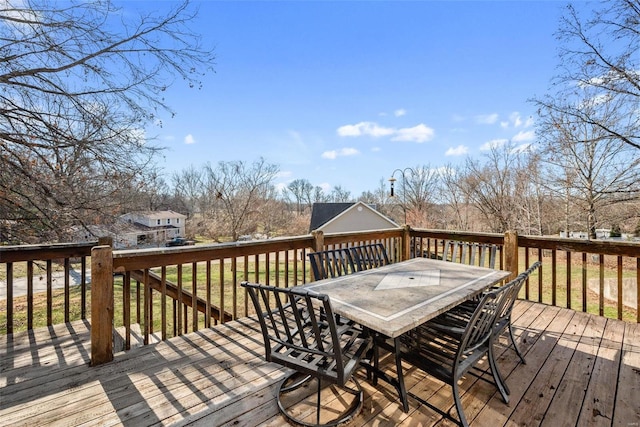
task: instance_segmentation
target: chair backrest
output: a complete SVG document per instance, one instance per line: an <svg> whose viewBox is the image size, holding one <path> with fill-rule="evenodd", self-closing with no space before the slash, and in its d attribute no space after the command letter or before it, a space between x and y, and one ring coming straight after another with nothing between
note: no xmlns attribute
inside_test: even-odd
<svg viewBox="0 0 640 427"><path fill-rule="evenodd" d="M519 274L516 278L502 286L501 288L507 288L504 302L498 315L496 321L498 325L503 327L505 323L510 321L511 314L513 307L523 285L531 274L541 265L540 261L537 261L524 272ZM501 331L501 328L496 329Z"/></svg>
<svg viewBox="0 0 640 427"><path fill-rule="evenodd" d="M352 370L347 364L358 363L343 357L358 338L356 331L345 338L344 333L339 335L337 322L328 296L304 289L295 288L280 288L252 283L244 282L240 285L246 288L256 310L263 335L265 348L265 357L267 361L275 362L303 373L326 379L343 386Z"/></svg>
<svg viewBox="0 0 640 427"><path fill-rule="evenodd" d="M442 259L448 261L493 268L495 268L498 250L496 245L488 244L465 242L447 240L445 241Z"/></svg>
<svg viewBox="0 0 640 427"><path fill-rule="evenodd" d="M356 246L350 248L354 262L358 271L361 271L386 265L390 263L389 257L383 244L381 243L375 243L371 244L368 244Z"/></svg>
<svg viewBox="0 0 640 427"><path fill-rule="evenodd" d="M469 355L479 348L483 349L482 354L484 349L488 349L490 338L493 332L497 317L502 310L509 292L512 288L507 285L493 289L484 293L480 302L474 311L463 333L458 351L457 362L460 363Z"/></svg>
<svg viewBox="0 0 640 427"><path fill-rule="evenodd" d="M337 249L314 252L308 254L314 276L314 280L319 280L331 277L337 277L358 271L354 264L351 252L348 248L341 248Z"/></svg>

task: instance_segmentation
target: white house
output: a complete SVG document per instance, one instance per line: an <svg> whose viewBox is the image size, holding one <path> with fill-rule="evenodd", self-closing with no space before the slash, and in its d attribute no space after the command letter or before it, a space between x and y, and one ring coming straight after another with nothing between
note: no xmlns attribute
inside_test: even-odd
<svg viewBox="0 0 640 427"><path fill-rule="evenodd" d="M379 212L373 207L362 202L355 203L314 203L312 207L312 212L310 224L310 231L319 230L328 233L347 232L399 228L398 224Z"/></svg>
<svg viewBox="0 0 640 427"><path fill-rule="evenodd" d="M122 215L119 219L130 226L118 233L113 242L115 247L125 247L138 246L152 244L161 244L175 237L183 237L185 234L185 224L187 216L173 211L168 210L166 211L157 211L135 212Z"/></svg>

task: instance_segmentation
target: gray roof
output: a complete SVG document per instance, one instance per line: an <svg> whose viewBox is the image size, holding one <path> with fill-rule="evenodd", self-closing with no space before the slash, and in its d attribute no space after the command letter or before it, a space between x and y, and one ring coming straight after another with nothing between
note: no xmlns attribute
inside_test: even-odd
<svg viewBox="0 0 640 427"><path fill-rule="evenodd" d="M313 203L309 232L317 229L356 203L351 202L349 203Z"/></svg>

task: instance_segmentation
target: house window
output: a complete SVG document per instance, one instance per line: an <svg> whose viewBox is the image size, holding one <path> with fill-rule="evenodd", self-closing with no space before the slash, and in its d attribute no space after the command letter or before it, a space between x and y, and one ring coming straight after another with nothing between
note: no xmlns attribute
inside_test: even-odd
<svg viewBox="0 0 640 427"><path fill-rule="evenodd" d="M159 218L157 221L157 225L161 225L161 221Z"/></svg>
<svg viewBox="0 0 640 427"><path fill-rule="evenodd" d="M180 223L180 219L178 217L176 220L177 225L178 224Z"/></svg>
<svg viewBox="0 0 640 427"><path fill-rule="evenodd" d="M171 224L171 219L169 219L171 218L167 219L167 224Z"/></svg>

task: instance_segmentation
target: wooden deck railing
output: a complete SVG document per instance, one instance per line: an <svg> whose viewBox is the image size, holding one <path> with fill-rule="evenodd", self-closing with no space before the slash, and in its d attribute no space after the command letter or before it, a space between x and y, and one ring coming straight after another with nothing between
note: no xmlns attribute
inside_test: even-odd
<svg viewBox="0 0 640 427"><path fill-rule="evenodd" d="M258 241L159 249L114 251L108 246L95 247L92 252L92 268L102 268L111 262L110 270L104 277L104 282L92 281L92 321L99 319L108 324L123 324L125 349L131 345L132 325L140 324L144 344L157 339L161 340L247 315L251 311L245 289L239 286L245 280L285 287L298 285L312 280L306 253L328 247L378 242L383 243L394 261L400 260L403 229L324 235L321 231L305 236ZM92 347L96 342L96 350L92 358L94 365L112 359L112 340L109 332L96 328L95 335L92 328ZM114 313L122 314L122 319L113 319ZM114 273L119 279L109 279ZM113 288L117 294L112 297Z"/></svg>
<svg viewBox="0 0 640 427"><path fill-rule="evenodd" d="M91 252L91 248L99 244L110 244L110 239L79 244L75 243L43 245L0 246L0 270L3 274L6 287L4 310L0 309L0 319L4 317L4 322L0 322L0 332L3 328L8 335L18 329L33 329L38 321L37 316L43 317L40 326L50 326L56 323L68 322L78 315L80 319L86 319L88 286L87 273L87 261ZM45 292L37 292L40 296L38 304L45 308L34 307L34 289L45 289ZM71 293L72 288L77 295L72 298Z"/></svg>
<svg viewBox="0 0 640 427"><path fill-rule="evenodd" d="M15 329L16 311L26 305L27 328L34 328L37 309L33 307L33 291L24 304L13 296L14 263L26 262L26 280L32 282L36 275L33 266L44 263L49 283L53 269L50 265L57 260L68 278L71 264L78 262L84 272L91 246L91 285L83 275L81 282L81 318L85 318L87 307L91 307L93 364L102 363L112 359L113 327L117 327L123 336L125 350L132 345L133 327L139 325L143 343L164 339L247 315L251 309L240 281L247 280L279 286L294 286L312 280L306 254L311 251L342 246L379 242L384 244L393 262L417 256L441 256L445 240L495 244L499 247L497 267L517 273L540 259L542 267L526 284L522 298L640 323L638 310L640 289L640 244L623 242L593 241L526 236L519 236L515 233L495 234L405 228L365 232L326 234L317 232L310 235L259 241L171 248L115 251L108 245L55 245L51 247L0 247L0 267L5 266L7 280L6 331L11 334ZM69 279L65 279L63 309L65 323L70 317ZM55 306L47 296L47 324L51 324Z"/></svg>

